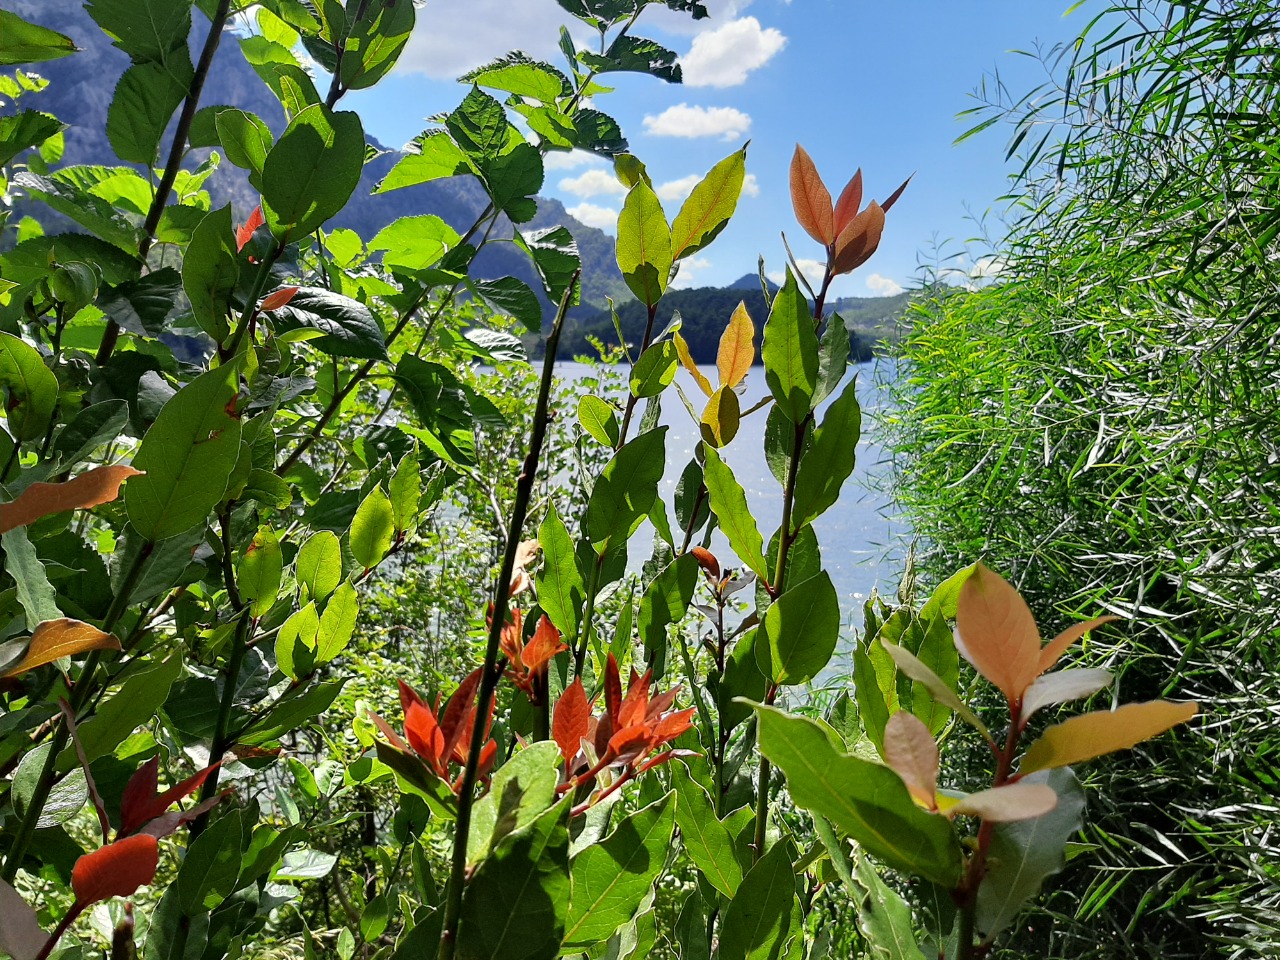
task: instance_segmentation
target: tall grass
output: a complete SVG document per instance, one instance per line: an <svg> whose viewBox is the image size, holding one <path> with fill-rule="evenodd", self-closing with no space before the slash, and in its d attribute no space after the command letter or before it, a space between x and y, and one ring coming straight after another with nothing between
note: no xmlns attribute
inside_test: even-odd
<svg viewBox="0 0 1280 960"><path fill-rule="evenodd" d="M1011 128L1013 227L1000 251L1005 267L997 283L971 292L934 290L912 309L902 412L892 426L901 500L929 546L928 566L940 573L982 555L1012 574L1043 620L1109 610L1133 622L1094 639L1086 657L1117 668L1125 700L1165 694L1202 700L1207 709L1196 728L1091 771L1106 783L1088 840L1098 847L1076 861L1034 924L1045 956L1100 957L1280 956L1280 520L1280 60L1280 8L1269 0L1132 1L1082 5L1089 20L1078 41L1046 55L1050 81L1018 99L993 80L973 112L978 127Z"/></svg>

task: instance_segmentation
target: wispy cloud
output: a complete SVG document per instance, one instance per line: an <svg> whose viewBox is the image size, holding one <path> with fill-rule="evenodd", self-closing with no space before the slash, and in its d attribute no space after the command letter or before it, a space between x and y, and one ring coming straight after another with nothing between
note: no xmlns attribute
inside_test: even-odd
<svg viewBox="0 0 1280 960"><path fill-rule="evenodd" d="M558 185L560 189L582 197L607 196L622 196L627 192L625 186L609 171L599 168L591 168L576 177L568 177L560 180Z"/></svg>
<svg viewBox="0 0 1280 960"><path fill-rule="evenodd" d="M892 279L877 273L873 273L866 278L865 282L868 289L877 296L892 296L900 293L904 290L901 285Z"/></svg>
<svg viewBox="0 0 1280 960"><path fill-rule="evenodd" d="M555 0L521 0L517 4L507 0L432 0L428 16L419 15L416 28L397 65L397 70L420 73L438 79L451 79L501 56L514 49L520 49L532 56L549 60L557 57L559 28L564 12Z"/></svg>
<svg viewBox="0 0 1280 960"><path fill-rule="evenodd" d="M585 202L572 207L565 208L567 213L585 225L597 228L611 233L616 231L618 211L590 203Z"/></svg>
<svg viewBox="0 0 1280 960"><path fill-rule="evenodd" d="M691 106L685 102L668 108L658 115L646 115L643 119L643 125L646 132L652 135L684 138L721 137L727 141L742 137L751 127L751 117L735 108Z"/></svg>
<svg viewBox="0 0 1280 960"><path fill-rule="evenodd" d="M565 170L576 169L583 166L601 166L604 161L598 155L582 150L565 151L557 150L548 152L544 157L544 170Z"/></svg>
<svg viewBox="0 0 1280 960"><path fill-rule="evenodd" d="M737 86L745 82L751 73L767 64L787 44L787 39L777 28L764 28L754 16L729 21L715 29L701 33L694 38L689 53L680 58L685 85L693 87L707 86L721 88Z"/></svg>

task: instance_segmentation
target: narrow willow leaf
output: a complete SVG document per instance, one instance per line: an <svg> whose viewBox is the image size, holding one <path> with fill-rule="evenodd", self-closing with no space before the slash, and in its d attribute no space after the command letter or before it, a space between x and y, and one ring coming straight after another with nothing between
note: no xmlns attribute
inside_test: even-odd
<svg viewBox="0 0 1280 960"><path fill-rule="evenodd" d="M231 362L201 375L169 399L144 437L132 464L146 475L133 478L125 487L125 504L131 524L145 540L155 542L180 534L205 521L210 511L222 500L240 448L241 424L234 407L238 389L238 365Z"/></svg>
<svg viewBox="0 0 1280 960"><path fill-rule="evenodd" d="M1112 674L1104 668L1063 670L1041 676L1028 688L1023 698L1022 715L1024 722L1044 706L1065 702L1089 696L1104 688L1112 682Z"/></svg>
<svg viewBox="0 0 1280 960"><path fill-rule="evenodd" d="M1039 770L1066 766L1134 746L1194 717L1199 710L1196 702L1149 701L1124 705L1113 711L1100 711L1084 714L1050 727L1026 751L1019 769L1024 774Z"/></svg>
<svg viewBox="0 0 1280 960"><path fill-rule="evenodd" d="M671 764L672 783L677 792L676 820L680 828L682 843L691 860L708 882L726 897L733 898L743 877L743 868L737 857L734 838L725 824L716 817L714 805L706 790L690 777L683 763Z"/></svg>
<svg viewBox="0 0 1280 960"><path fill-rule="evenodd" d="M91 625L74 619L61 618L40 623L33 632L25 654L18 664L3 673L2 678L14 677L59 659L95 650L120 649L120 643L113 635L104 633Z"/></svg>
<svg viewBox="0 0 1280 960"><path fill-rule="evenodd" d="M938 748L928 728L913 714L901 710L889 718L884 731L882 754L889 767L901 777L915 801L929 810L936 807L937 782L939 771L939 755Z"/></svg>
<svg viewBox="0 0 1280 960"><path fill-rule="evenodd" d="M387 555L395 538L395 514L392 504L380 487L374 486L361 503L351 523L349 538L352 555L365 570L371 569L379 564Z"/></svg>
<svg viewBox="0 0 1280 960"><path fill-rule="evenodd" d="M13 502L0 504L0 533L29 524L43 517L74 509L85 509L116 500L121 483L130 477L140 475L138 470L123 464L90 469L70 480L59 483L36 482L30 485Z"/></svg>
<svg viewBox="0 0 1280 960"><path fill-rule="evenodd" d="M960 589L956 618L956 641L961 654L987 679L1000 689L1011 702L1018 700L1039 674L1040 636L1034 618L1022 597L1007 581L979 563Z"/></svg>
<svg viewBox="0 0 1280 960"><path fill-rule="evenodd" d="M304 109L296 115L267 156L262 174L262 208L269 228L279 243L302 236L322 225L344 207L357 186L364 164L364 134L358 115L349 111L335 112L320 103Z"/></svg>
<svg viewBox="0 0 1280 960"><path fill-rule="evenodd" d="M797 143L790 166L790 190L794 213L801 227L816 241L825 247L831 245L835 239L834 210L831 197L812 160L804 148Z"/></svg>
<svg viewBox="0 0 1280 960"><path fill-rule="evenodd" d="M585 532L595 552L603 557L611 546L627 538L650 512L665 465L665 441L668 427L661 427L638 436L620 449L604 468L591 493L584 519Z"/></svg>
<svg viewBox="0 0 1280 960"><path fill-rule="evenodd" d="M738 397L733 388L726 385L717 389L705 406L700 422L700 431L703 441L711 447L719 449L731 442L738 432L741 420L741 412Z"/></svg>
<svg viewBox="0 0 1280 960"><path fill-rule="evenodd" d="M505 838L475 872L465 890L459 926L456 954L458 960L551 960L558 955L571 895L568 854L569 842L567 823L573 796L569 796L526 827ZM495 922L494 904L501 904L501 922Z"/></svg>
<svg viewBox="0 0 1280 960"><path fill-rule="evenodd" d="M763 659L759 665L776 685L798 685L813 679L826 666L834 652L841 625L841 614L838 596L828 574L824 571L789 589L770 605L764 616L762 627L768 645L757 649L768 652L768 670Z"/></svg>
<svg viewBox="0 0 1280 960"><path fill-rule="evenodd" d="M236 579L241 598L248 604L250 616L256 619L265 615L274 604L278 596L283 572L283 554L279 540L270 527L264 526L257 531L237 566Z"/></svg>
<svg viewBox="0 0 1280 960"><path fill-rule="evenodd" d="M744 878L725 912L720 938L719 960L779 960L786 955L784 951L791 924L792 906L796 896L796 884L789 841L777 843L760 858Z"/></svg>
<svg viewBox="0 0 1280 960"><path fill-rule="evenodd" d="M1046 878L1062 870L1065 865L1064 847L1081 829L1086 797L1070 769L1058 769L1033 774L1021 782L1046 786L1058 797L1057 806L1037 818L997 824L992 835L987 871L977 893L976 927L987 942L1013 922L1024 905L1036 896Z"/></svg>
<svg viewBox="0 0 1280 960"><path fill-rule="evenodd" d="M561 949L583 948L607 940L619 928L632 919L666 863L675 825L675 792L669 793L621 821L608 837L586 848L571 863L573 893Z"/></svg>
<svg viewBox="0 0 1280 960"><path fill-rule="evenodd" d="M627 286L640 301L650 307L656 305L666 291L670 270L673 262L671 234L660 201L652 188L642 181L634 185L629 192L619 216L616 247L617 262Z"/></svg>
<svg viewBox="0 0 1280 960"><path fill-rule="evenodd" d="M734 311L729 322L720 339L717 354L717 369L721 387L736 387L747 375L755 359L754 337L755 329L744 302L740 302Z"/></svg>
<svg viewBox="0 0 1280 960"><path fill-rule="evenodd" d="M295 578L305 587L310 598L316 600L323 600L336 588L342 578L342 563L340 542L336 534L327 530L318 530L301 546L295 561Z"/></svg>
<svg viewBox="0 0 1280 960"><path fill-rule="evenodd" d="M887 767L837 751L825 731L814 721L757 704L760 751L786 774L790 794L798 806L825 817L889 866L953 888L959 881L964 858L957 835L947 819L918 809L900 777Z"/></svg>
<svg viewBox="0 0 1280 960"><path fill-rule="evenodd" d="M801 292L794 276L788 267L785 283L775 296L770 314L764 328L762 351L766 380L779 409L795 424L803 423L809 415L818 374L819 348L807 299Z"/></svg>
<svg viewBox="0 0 1280 960"><path fill-rule="evenodd" d="M800 462L796 478L793 530L797 530L815 519L837 502L844 483L853 471L861 425L861 409L857 398L856 379L850 379L842 393L828 408L819 427L814 431L812 442Z"/></svg>
<svg viewBox="0 0 1280 960"><path fill-rule="evenodd" d="M671 243L674 260L679 260L692 255L710 244L722 231L734 213L745 179L746 145L741 149L717 163L694 188L681 207L671 226ZM728 383L722 375L722 383Z"/></svg>
<svg viewBox="0 0 1280 960"><path fill-rule="evenodd" d="M58 402L58 382L37 351L18 337L0 331L0 385L7 393L4 405L11 434L19 441L31 440L44 435Z"/></svg>
<svg viewBox="0 0 1280 960"><path fill-rule="evenodd" d="M620 434L620 428L615 410L612 405L598 397L587 394L579 398L578 413L578 420L585 432L602 445L611 448L616 447Z"/></svg>
<svg viewBox="0 0 1280 960"><path fill-rule="evenodd" d="M764 580L768 580L768 570L763 554L763 539L747 504L745 492L729 468L714 450L707 448L704 478L711 507L740 561Z"/></svg>

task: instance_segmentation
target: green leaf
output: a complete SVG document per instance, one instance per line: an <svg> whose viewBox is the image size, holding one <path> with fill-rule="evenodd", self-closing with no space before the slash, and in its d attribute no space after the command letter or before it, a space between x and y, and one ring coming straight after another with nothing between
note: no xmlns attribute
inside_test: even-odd
<svg viewBox="0 0 1280 960"><path fill-rule="evenodd" d="M796 882L788 840L777 843L761 857L746 875L725 912L721 930L718 960L778 960L786 956L785 948L791 923L792 905L796 895Z"/></svg>
<svg viewBox="0 0 1280 960"><path fill-rule="evenodd" d="M81 409L70 422L58 434L53 450L64 467L73 466L92 455L96 450L118 438L128 421L128 403L123 400L105 400Z"/></svg>
<svg viewBox="0 0 1280 960"><path fill-rule="evenodd" d="M722 448L732 441L739 429L741 420L741 410L737 394L731 386L723 385L716 390L708 400L703 412L700 423L700 432L706 446L718 449Z"/></svg>
<svg viewBox="0 0 1280 960"><path fill-rule="evenodd" d="M382 263L390 271L411 273L432 267L450 250L456 247L460 240L458 233L440 218L434 215L400 217L381 229L369 243L369 252L384 251Z"/></svg>
<svg viewBox="0 0 1280 960"><path fill-rule="evenodd" d="M358 595L353 585L348 581L343 581L329 599L319 620L316 642L316 665L322 665L335 659L346 647L352 638L359 611Z"/></svg>
<svg viewBox="0 0 1280 960"><path fill-rule="evenodd" d="M728 466L714 449L705 448L706 459L704 479L711 507L738 558L764 581L768 580L768 570L763 554L763 539L747 504L745 492Z"/></svg>
<svg viewBox="0 0 1280 960"><path fill-rule="evenodd" d="M746 145L715 165L695 187L683 204L671 227L671 241L673 258L679 260L696 253L711 243L722 231L735 211L745 178Z"/></svg>
<svg viewBox="0 0 1280 960"><path fill-rule="evenodd" d="M760 751L785 773L791 797L798 806L829 819L872 854L897 870L924 877L951 889L960 881L964 858L956 832L945 817L928 813L916 806L900 777L885 766L840 752L817 722L756 704Z"/></svg>
<svg viewBox="0 0 1280 960"><path fill-rule="evenodd" d="M587 394L580 397L578 408L578 420L584 431L603 446L611 449L615 447L620 435L620 427L614 406L596 396Z"/></svg>
<svg viewBox="0 0 1280 960"><path fill-rule="evenodd" d="M415 25L415 12L413 0L381 0L377 5L371 5L373 11L356 21L346 39L339 77L343 86L350 90L365 89L374 85L391 71L408 41Z"/></svg>
<svg viewBox="0 0 1280 960"><path fill-rule="evenodd" d="M395 538L395 516L392 504L380 487L375 486L369 491L352 520L349 538L352 555L366 571L376 566L385 558Z"/></svg>
<svg viewBox="0 0 1280 960"><path fill-rule="evenodd" d="M183 288L190 302L194 318L202 330L220 344L230 336L228 316L239 277L238 254L231 206L229 204L206 215L193 232L182 265Z"/></svg>
<svg viewBox="0 0 1280 960"><path fill-rule="evenodd" d="M640 357L633 368L630 377L630 390L635 397L644 398L659 395L673 381L680 361L673 341L665 340L650 346Z"/></svg>
<svg viewBox="0 0 1280 960"><path fill-rule="evenodd" d="M164 62L172 53L180 48L185 55L188 36L191 30L191 0L90 0L84 7L101 28L116 41L115 45L130 55L134 62Z"/></svg>
<svg viewBox="0 0 1280 960"><path fill-rule="evenodd" d="M978 890L976 926L986 941L1012 924L1025 904L1037 895L1045 879L1065 868L1065 845L1080 831L1085 803L1084 794L1075 776L1068 767L1028 774L1021 782L1046 784L1058 795L1058 804L1054 809L1036 818L995 824L990 848L988 869Z"/></svg>
<svg viewBox="0 0 1280 960"><path fill-rule="evenodd" d="M475 872L465 890L460 920L456 953L457 960L552 960L559 954L570 897L568 814L574 800L569 795L532 823L505 838Z"/></svg>
<svg viewBox="0 0 1280 960"><path fill-rule="evenodd" d="M97 305L109 319L113 320L123 329L136 335L157 338L168 332L168 320L177 311L182 287L181 277L173 267L163 267L152 271L137 280L132 280L106 291L99 296Z"/></svg>
<svg viewBox="0 0 1280 960"><path fill-rule="evenodd" d="M28 192L98 237L132 256L137 255L142 231L109 203L68 181L76 168L65 168L53 177L40 176L25 171L12 178L13 185ZM39 238L46 246L58 238ZM42 265L47 272L47 262Z"/></svg>
<svg viewBox="0 0 1280 960"><path fill-rule="evenodd" d="M0 117L0 167L5 166L22 151L39 145L64 129L65 125L55 117L32 110L25 110L15 115ZM0 62L3 62L5 40L0 38ZM0 10L0 18L13 15ZM0 37L5 36L0 25Z"/></svg>
<svg viewBox="0 0 1280 960"><path fill-rule="evenodd" d="M242 600L248 604L250 616L256 619L265 615L274 604L278 596L283 572L283 554L279 540L269 526L259 528L246 550L237 567L236 582Z"/></svg>
<svg viewBox="0 0 1280 960"><path fill-rule="evenodd" d="M689 552L678 557L664 568L651 582L643 594L637 624L639 636L649 655L649 663L665 662L662 655L667 645L669 628L682 622L688 610L698 583L698 566L696 558Z"/></svg>
<svg viewBox="0 0 1280 960"><path fill-rule="evenodd" d="M842 393L828 408L819 427L815 429L811 444L802 457L796 477L793 517L793 532L814 520L837 502L842 487L854 468L861 423L861 410L856 394L856 379L850 379Z"/></svg>
<svg viewBox="0 0 1280 960"><path fill-rule="evenodd" d="M781 411L795 424L804 422L810 411L818 374L818 344L807 300L800 290L794 276L788 267L785 283L775 297L769 317L764 326L762 354L767 384Z"/></svg>
<svg viewBox="0 0 1280 960"><path fill-rule="evenodd" d="M267 224L280 244L304 235L320 226L344 207L358 185L364 162L364 132L358 115L352 112L335 112L320 103L298 112L267 156L262 175L262 207Z"/></svg>
<svg viewBox="0 0 1280 960"><path fill-rule="evenodd" d="M834 314L828 319L819 344L819 359L817 381L812 402L815 409L836 390L846 374L851 346L849 333L842 318L838 314Z"/></svg>
<svg viewBox="0 0 1280 960"><path fill-rule="evenodd" d="M776 685L797 685L813 679L826 666L834 652L841 625L841 615L838 597L828 574L824 571L788 590L770 605L764 616L762 628L766 638L768 655L769 670L765 671Z"/></svg>
<svg viewBox="0 0 1280 960"><path fill-rule="evenodd" d="M665 467L665 441L668 428L664 426L639 435L620 449L604 468L591 493L584 518L585 533L595 552L602 557L618 540L627 540L648 514L657 495L657 488Z"/></svg>
<svg viewBox="0 0 1280 960"><path fill-rule="evenodd" d="M42 829L58 826L74 818L84 807L89 799L88 780L83 768L78 765L52 787L37 816L36 827ZM26 816L38 785L52 744L44 742L23 755L12 775L10 794L14 812L20 817ZM6 911L6 922L10 918Z"/></svg>
<svg viewBox="0 0 1280 960"><path fill-rule="evenodd" d="M58 382L37 351L21 339L10 334L0 332L0 385L6 392L4 407L7 414L10 433L19 441L33 440L44 435L58 403Z"/></svg>
<svg viewBox="0 0 1280 960"><path fill-rule="evenodd" d="M218 819L189 844L176 880L177 895L183 912L189 916L196 916L216 908L232 893L239 875L242 857L247 839L245 825L238 811L233 810Z"/></svg>
<svg viewBox="0 0 1280 960"><path fill-rule="evenodd" d="M658 303L667 288L671 267L673 263L671 234L659 199L651 187L641 180L630 189L619 216L616 255L618 266L628 287L640 301L650 307Z"/></svg>
<svg viewBox="0 0 1280 960"><path fill-rule="evenodd" d="M117 86L107 114L107 135L112 148L120 159L151 167L155 164L161 140L174 113L182 103L194 78L194 68L185 47L168 55L164 63L154 62L135 63L126 70Z"/></svg>
<svg viewBox="0 0 1280 960"><path fill-rule="evenodd" d="M167 660L147 662L135 672L131 672L116 693L103 701L93 716L81 723L78 729L80 743L90 763L112 752L140 726L151 723L167 699L171 688L183 671L182 655L174 653ZM59 769L68 769L77 762L73 747L68 747L59 758Z"/></svg>
<svg viewBox="0 0 1280 960"><path fill-rule="evenodd" d="M418 185L438 179L474 172L463 151L444 130L433 130L418 137L410 146L406 155L397 162L372 192L376 194Z"/></svg>
<svg viewBox="0 0 1280 960"><path fill-rule="evenodd" d="M331 356L384 360L388 359L383 332L372 312L366 305L350 297L317 287L299 287L288 303L268 314L280 333L301 328L320 330L324 335L308 341L310 345Z"/></svg>
<svg viewBox="0 0 1280 960"><path fill-rule="evenodd" d="M953 574L937 587L920 612L920 619L926 622L935 616L939 615L948 620L954 620L958 607L958 602L961 589L976 569L977 563L965 567Z"/></svg>
<svg viewBox="0 0 1280 960"><path fill-rule="evenodd" d="M453 373L442 365L421 360L410 354L404 354L397 365L394 377L403 388L421 425L427 434L415 434L426 441L433 451L442 458L465 465L473 464L475 455L474 418L468 391Z"/></svg>
<svg viewBox="0 0 1280 960"><path fill-rule="evenodd" d="M530 825L552 806L556 799L560 750L552 740L532 744L521 750L501 766L493 776L489 791L474 805L468 841L468 864L473 866L488 857L492 850L509 835Z"/></svg>
<svg viewBox="0 0 1280 960"><path fill-rule="evenodd" d="M889 710L879 684L875 667L866 652L859 647L853 651L854 690L859 713L865 732L878 751L882 751L885 727L889 718Z"/></svg>
<svg viewBox="0 0 1280 960"><path fill-rule="evenodd" d="M494 280L475 281L473 285L478 294L500 312L506 313L519 321L529 332L539 332L542 327L542 306L533 290L522 281L514 277L505 277Z"/></svg>
<svg viewBox="0 0 1280 960"><path fill-rule="evenodd" d="M571 861L573 892L562 949L583 948L606 940L635 916L643 899L664 867L673 836L676 803L674 791L669 793L621 821L609 836L583 850Z"/></svg>
<svg viewBox="0 0 1280 960"><path fill-rule="evenodd" d="M315 669L319 618L313 600L294 613L281 625L274 646L277 664L282 673L295 680L309 675Z"/></svg>
<svg viewBox="0 0 1280 960"><path fill-rule="evenodd" d="M544 292L552 303L559 303L581 265L577 244L571 233L563 225L549 228L522 233L517 230L514 236L515 243L525 251L533 261L543 282ZM576 306L580 301L580 284L571 299L570 306Z"/></svg>
<svg viewBox="0 0 1280 960"><path fill-rule="evenodd" d="M125 504L131 524L144 539L153 542L180 534L204 522L212 509L222 500L240 448L241 428L238 416L231 416L238 389L238 364L230 363L205 373L181 389L167 402L144 437L132 464L146 475L133 477L125 484Z"/></svg>
<svg viewBox="0 0 1280 960"><path fill-rule="evenodd" d="M339 856L308 848L291 851L284 855L281 865L272 875L272 879L278 882L285 882L321 879L329 875L338 862Z"/></svg>
<svg viewBox="0 0 1280 960"><path fill-rule="evenodd" d="M536 204L528 198L537 193L543 184L544 170L541 155L538 150L526 142L515 127L509 123L502 105L495 99L474 87L458 108L447 116L446 125L455 142L461 149L485 183L494 206L504 211L513 222L520 223L529 221L536 212Z"/></svg>
<svg viewBox="0 0 1280 960"><path fill-rule="evenodd" d="M651 40L622 33L614 41L604 55L583 51L579 53L580 61L598 74L623 71L645 73L672 83L682 83L682 72L676 53Z"/></svg>
<svg viewBox="0 0 1280 960"><path fill-rule="evenodd" d="M57 59L73 53L78 49L70 38L60 33L29 22L9 11L0 9L0 65L4 66Z"/></svg>
<svg viewBox="0 0 1280 960"><path fill-rule="evenodd" d="M959 654L955 644L953 632L942 617L936 616L926 622L917 619L912 628L924 633L915 655L922 664L952 692L959 682ZM929 729L936 738L946 727L952 714L951 698L937 699L931 689L932 684L912 679L911 710Z"/></svg>
<svg viewBox="0 0 1280 960"><path fill-rule="evenodd" d="M408 531L419 511L422 493L419 463L416 453L411 451L401 459L389 483L389 498L393 509L395 530L398 536Z"/></svg>
<svg viewBox="0 0 1280 960"><path fill-rule="evenodd" d="M916 940L910 907L902 897L882 880L866 857L858 854L852 873L850 892L857 907L859 928L871 947L875 960L926 960Z"/></svg>
<svg viewBox="0 0 1280 960"><path fill-rule="evenodd" d="M232 164L250 171L250 184L256 187L260 186L267 156L272 148L274 142L270 130L264 121L254 114L234 108L212 108L218 110L214 122L219 141L228 159Z"/></svg>
<svg viewBox="0 0 1280 960"><path fill-rule="evenodd" d="M0 535L0 546L3 550L6 569L14 579L18 601L25 613L27 630L34 631L39 623L62 618L62 612L58 609L56 591L49 581L47 572L29 539L25 527L16 527Z"/></svg>
<svg viewBox="0 0 1280 960"><path fill-rule="evenodd" d="M539 101L545 104L554 104L559 98L571 95L572 89L567 78L556 68L545 62L534 60L516 51L461 76L458 81L498 90Z"/></svg>
<svg viewBox="0 0 1280 960"><path fill-rule="evenodd" d="M585 600L585 584L577 563L574 542L552 503L539 527L538 540L542 548L543 562L536 574L538 600L545 614L566 639L576 638L583 604Z"/></svg>
<svg viewBox="0 0 1280 960"><path fill-rule="evenodd" d="M756 628L744 634L736 643L726 662L725 671L717 693L721 722L730 730L751 717L751 707L738 698L749 700L760 700L765 696L769 681L761 671L758 664L757 645L762 645L766 642Z"/></svg>
<svg viewBox="0 0 1280 960"><path fill-rule="evenodd" d="M340 541L332 531L320 530L310 536L300 549L295 562L295 576L300 584L304 585L310 598L322 601L336 588L342 578L342 565Z"/></svg>
<svg viewBox="0 0 1280 960"><path fill-rule="evenodd" d="M676 818L685 850L697 868L711 885L727 898L732 898L737 891L743 876L742 865L738 861L734 837L724 823L716 817L712 801L705 789L690 777L684 764L675 762L671 767L672 784L677 792Z"/></svg>
<svg viewBox="0 0 1280 960"><path fill-rule="evenodd" d="M271 742L313 720L326 710L339 695L348 678L321 683L306 689L300 688L290 691L273 706L267 715L242 736L242 742L255 746Z"/></svg>

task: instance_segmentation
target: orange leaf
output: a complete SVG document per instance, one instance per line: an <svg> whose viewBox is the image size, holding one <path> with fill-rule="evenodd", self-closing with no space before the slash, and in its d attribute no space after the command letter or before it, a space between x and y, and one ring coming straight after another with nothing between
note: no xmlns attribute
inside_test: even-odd
<svg viewBox="0 0 1280 960"><path fill-rule="evenodd" d="M524 666L533 673L544 667L549 660L558 653L569 648L562 642L560 633L547 617L543 614L533 636L520 654Z"/></svg>
<svg viewBox="0 0 1280 960"><path fill-rule="evenodd" d="M831 269L834 276L850 272L863 264L876 252L882 235L885 221L883 209L874 201L851 221L835 242L835 250Z"/></svg>
<svg viewBox="0 0 1280 960"><path fill-rule="evenodd" d="M1131 747L1192 718L1199 710L1196 702L1151 701L1124 705L1113 711L1098 711L1077 716L1049 728L1026 752L1018 772L1024 774L1038 770L1065 766Z"/></svg>
<svg viewBox="0 0 1280 960"><path fill-rule="evenodd" d="M858 213L863 195L863 183L862 170L858 169L842 192L836 204L833 226L838 237Z"/></svg>
<svg viewBox="0 0 1280 960"><path fill-rule="evenodd" d="M946 811L948 816L964 815L978 817L991 822L1005 822L1035 818L1049 812L1057 806L1058 800L1057 794L1045 784L1027 783L1014 783L982 791L963 797Z"/></svg>
<svg viewBox="0 0 1280 960"><path fill-rule="evenodd" d="M93 650L120 649L120 643L115 637L81 621L65 618L40 623L33 634L25 656L17 665L2 675L6 679L31 670L61 658Z"/></svg>
<svg viewBox="0 0 1280 960"><path fill-rule="evenodd" d="M85 906L115 897L129 897L140 887L151 883L158 868L158 844L156 838L148 834L138 834L112 843L79 858L73 868L72 885L78 905Z"/></svg>
<svg viewBox="0 0 1280 960"><path fill-rule="evenodd" d="M894 191L884 203L881 208L887 213L897 201L903 193L908 185L914 177L914 172Z"/></svg>
<svg viewBox="0 0 1280 960"><path fill-rule="evenodd" d="M564 691L555 707L552 729L553 736L565 760L571 760L579 751L581 738L587 735L590 715L590 707L580 678L576 676L574 682Z"/></svg>
<svg viewBox="0 0 1280 960"><path fill-rule="evenodd" d="M834 215L831 197L807 152L797 143L790 168L790 189L794 212L798 222L813 239L825 246L830 246L835 238Z"/></svg>
<svg viewBox="0 0 1280 960"><path fill-rule="evenodd" d="M937 780L939 771L939 754L937 746L927 727L914 715L904 710L893 714L885 727L883 739L883 754L886 762L904 781L913 799L928 809L936 809Z"/></svg>
<svg viewBox="0 0 1280 960"><path fill-rule="evenodd" d="M469 735L474 721L476 693L480 683L482 668L476 668L464 679L446 705L440 724L445 740L445 755L452 753L463 737Z"/></svg>
<svg viewBox="0 0 1280 960"><path fill-rule="evenodd" d="M608 655L605 673L605 697L606 715L614 729L618 728L619 707L622 699L621 682L617 660L611 650Z"/></svg>
<svg viewBox="0 0 1280 960"><path fill-rule="evenodd" d="M687 343L679 333L675 332L672 337L681 363L693 377L700 388L709 398L714 392L710 383L700 370L692 358Z"/></svg>
<svg viewBox="0 0 1280 960"><path fill-rule="evenodd" d="M711 552L704 548L699 546L692 547L690 552L701 567L713 578L718 580L721 574L721 569L718 560Z"/></svg>
<svg viewBox="0 0 1280 960"><path fill-rule="evenodd" d="M242 251L249 241L256 230L266 222L259 204L254 210L245 224L237 229L236 234L237 252Z"/></svg>
<svg viewBox="0 0 1280 960"><path fill-rule="evenodd" d="M1085 634L1090 632L1100 625L1121 619L1115 616L1105 616L1073 625L1065 630L1042 648L1039 657L1039 671L1043 673L1054 666L1069 646Z"/></svg>
<svg viewBox="0 0 1280 960"><path fill-rule="evenodd" d="M286 286L275 291L263 300L260 308L261 312L271 312L288 304L298 292L299 286Z"/></svg>
<svg viewBox="0 0 1280 960"><path fill-rule="evenodd" d="M753 340L755 329L744 303L740 302L734 311L719 343L717 362L720 384L729 387L736 387L749 372L755 357Z"/></svg>
<svg viewBox="0 0 1280 960"><path fill-rule="evenodd" d="M643 677L637 678L633 676L626 696L619 707L617 717L617 723L620 728L624 728L644 722L648 711L649 701L649 694L652 676L651 671L646 671Z"/></svg>
<svg viewBox="0 0 1280 960"><path fill-rule="evenodd" d="M1017 701L1039 674L1040 639L1035 621L1025 602L1013 587L979 562L959 593L956 621L957 645L962 655L988 680L1000 689L1010 702Z"/></svg>
<svg viewBox="0 0 1280 960"><path fill-rule="evenodd" d="M412 703L405 716L404 727L409 744L418 755L434 767L441 768L445 744L445 738L433 713L423 703Z"/></svg>
<svg viewBox="0 0 1280 960"><path fill-rule="evenodd" d="M78 508L88 508L112 501L118 497L121 484L128 478L143 473L129 466L116 465L95 468L63 483L33 483L11 503L0 504L0 534L47 516Z"/></svg>

